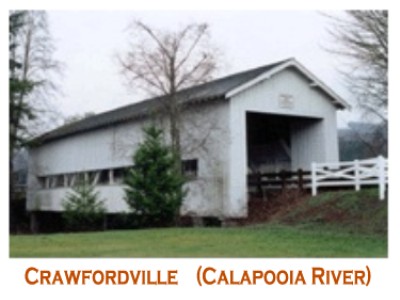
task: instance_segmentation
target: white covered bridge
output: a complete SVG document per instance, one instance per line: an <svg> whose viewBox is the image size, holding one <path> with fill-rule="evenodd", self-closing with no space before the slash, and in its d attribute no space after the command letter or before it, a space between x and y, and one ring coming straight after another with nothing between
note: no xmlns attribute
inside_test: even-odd
<svg viewBox="0 0 400 300"><path fill-rule="evenodd" d="M295 170L301 168L309 170L312 162L338 162L338 150L336 116L337 110L346 108L346 102L294 59L290 59L235 74L180 91L178 95L184 110L181 132L183 153L183 167L190 180L187 184L189 192L181 208L182 216L205 217L215 217L222 220L232 218L246 218L248 211L248 197L247 174L255 171L274 172L282 169ZM132 165L132 155L142 138L142 126L157 115L160 126L167 128L167 120L158 114L163 97L150 99L96 115L51 131L35 139L29 151L30 155L28 182L27 209L33 211L62 212L62 201L78 174L83 174L94 183L101 196L105 201L108 213L117 213L129 210L124 199L122 180L124 169Z"/></svg>

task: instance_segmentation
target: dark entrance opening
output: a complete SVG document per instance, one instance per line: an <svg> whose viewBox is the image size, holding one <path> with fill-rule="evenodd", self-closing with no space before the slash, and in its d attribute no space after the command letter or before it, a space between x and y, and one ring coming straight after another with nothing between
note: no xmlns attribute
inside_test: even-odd
<svg viewBox="0 0 400 300"><path fill-rule="evenodd" d="M248 216L247 223L264 222L282 206L297 199L303 195L305 183L305 178L310 170L310 163L316 153L321 136L320 125L321 119L315 118L271 114L251 112L246 112L247 160L248 174L247 178L248 198Z"/></svg>
<svg viewBox="0 0 400 300"><path fill-rule="evenodd" d="M282 170L291 170L291 138L290 117L281 116L258 113L250 113L249 111L246 115L247 141L247 160L249 173L259 172L263 173L268 172L278 172Z"/></svg>

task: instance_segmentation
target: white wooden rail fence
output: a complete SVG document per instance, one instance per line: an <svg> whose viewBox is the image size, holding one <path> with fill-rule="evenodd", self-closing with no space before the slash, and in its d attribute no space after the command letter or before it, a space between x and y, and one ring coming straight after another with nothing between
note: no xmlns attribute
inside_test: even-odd
<svg viewBox="0 0 400 300"><path fill-rule="evenodd" d="M356 191L359 191L362 185L379 185L379 199L384 201L388 175L388 166L387 159L379 155L377 158L364 160L357 160L350 162L326 163L312 163L311 168L311 180L312 194L313 196L317 195L318 187L354 186Z"/></svg>

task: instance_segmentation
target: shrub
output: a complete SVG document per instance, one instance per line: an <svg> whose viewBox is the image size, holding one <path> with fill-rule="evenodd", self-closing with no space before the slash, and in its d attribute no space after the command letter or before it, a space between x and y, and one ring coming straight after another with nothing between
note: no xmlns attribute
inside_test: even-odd
<svg viewBox="0 0 400 300"><path fill-rule="evenodd" d="M98 200L98 192L95 192L94 186L86 180L81 179L72 187L72 191L67 194L66 198L63 202L63 206L64 210L62 216L65 221L66 227L67 230L76 231L82 231L97 230L103 227L106 210L103 201Z"/></svg>

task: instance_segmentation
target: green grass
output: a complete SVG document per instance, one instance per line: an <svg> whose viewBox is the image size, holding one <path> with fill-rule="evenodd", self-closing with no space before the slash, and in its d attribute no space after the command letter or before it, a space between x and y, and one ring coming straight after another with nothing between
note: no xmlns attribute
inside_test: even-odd
<svg viewBox="0 0 400 300"><path fill-rule="evenodd" d="M91 233L56 234L29 236L11 236L10 241L11 257L233 257L373 257L385 257L387 253L387 242L385 238L377 235L363 235L318 228L307 228L299 226L266 225L241 228L183 228L140 230L112 231Z"/></svg>
<svg viewBox="0 0 400 300"><path fill-rule="evenodd" d="M248 257L261 257L268 258L291 257L301 258L314 257L387 257L387 201L378 201L376 190L365 190L358 193L352 192L328 193L294 204L281 210L270 223L244 227L228 228L180 228L127 230L85 233L29 235L18 235L10 236L10 257L162 257L227 257L231 258Z"/></svg>
<svg viewBox="0 0 400 300"><path fill-rule="evenodd" d="M388 223L387 200L382 201L378 200L378 190L371 188L369 189L364 189L358 192L351 191L329 192L324 193L316 197L309 198L305 201L292 206L282 214L278 214L277 222L287 224L305 224L322 225L332 227L340 231L347 231L359 234L377 234L386 237Z"/></svg>

